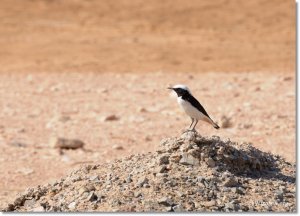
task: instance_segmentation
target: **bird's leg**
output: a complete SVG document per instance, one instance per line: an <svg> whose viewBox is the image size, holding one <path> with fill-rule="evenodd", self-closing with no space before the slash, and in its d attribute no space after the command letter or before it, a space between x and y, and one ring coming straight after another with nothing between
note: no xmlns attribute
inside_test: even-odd
<svg viewBox="0 0 300 216"><path fill-rule="evenodd" d="M190 129L194 122L194 118L190 118L192 119L192 122L188 129Z"/></svg>
<svg viewBox="0 0 300 216"><path fill-rule="evenodd" d="M183 132L184 133L189 132L187 131L191 131L191 126L192 126L194 122L194 118L190 118L192 119L192 122L188 129Z"/></svg>
<svg viewBox="0 0 300 216"><path fill-rule="evenodd" d="M195 131L195 128L198 122L197 118L196 121L196 123L194 125L192 129L192 131Z"/></svg>

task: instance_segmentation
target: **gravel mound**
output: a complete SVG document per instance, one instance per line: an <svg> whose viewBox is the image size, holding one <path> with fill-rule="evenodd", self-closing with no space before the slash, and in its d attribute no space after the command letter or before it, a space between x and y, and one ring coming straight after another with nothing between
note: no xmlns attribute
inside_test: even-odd
<svg viewBox="0 0 300 216"><path fill-rule="evenodd" d="M296 212L295 177L295 164L290 164L279 156L263 152L255 148L249 143L238 144L229 140L224 141L217 137L203 137L193 132L188 132L177 138L169 138L162 141L157 151L152 153L132 155L108 164L88 165L74 171L69 175L51 184L28 189L2 211L45 211L49 212L88 211L104 211L123 212L134 211L138 212L159 211L167 212L202 211L219 211L223 212L240 211L259 211Z"/></svg>

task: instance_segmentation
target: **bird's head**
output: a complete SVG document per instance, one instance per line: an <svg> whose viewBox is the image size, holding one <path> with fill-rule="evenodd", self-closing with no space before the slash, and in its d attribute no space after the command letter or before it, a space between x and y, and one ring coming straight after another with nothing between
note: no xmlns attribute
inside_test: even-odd
<svg viewBox="0 0 300 216"><path fill-rule="evenodd" d="M187 94L191 94L191 93L188 87L184 85L180 84L176 85L172 86L174 87L168 87L168 89L173 90L176 92L178 97L180 97Z"/></svg>

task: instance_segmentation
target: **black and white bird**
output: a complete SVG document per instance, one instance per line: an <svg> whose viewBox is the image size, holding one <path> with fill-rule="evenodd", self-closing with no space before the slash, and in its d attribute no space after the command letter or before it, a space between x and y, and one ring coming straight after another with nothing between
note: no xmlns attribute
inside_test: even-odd
<svg viewBox="0 0 300 216"><path fill-rule="evenodd" d="M179 105L190 118L191 118L192 122L188 130L196 131L195 130L195 128L199 120L205 121L206 122L212 125L215 129L219 129L219 127L210 117L206 111L203 107L198 101L191 93L191 92L188 87L184 85L179 84L174 86L167 88L175 91L177 95L177 101ZM195 120L195 122L196 122L192 128L192 126Z"/></svg>

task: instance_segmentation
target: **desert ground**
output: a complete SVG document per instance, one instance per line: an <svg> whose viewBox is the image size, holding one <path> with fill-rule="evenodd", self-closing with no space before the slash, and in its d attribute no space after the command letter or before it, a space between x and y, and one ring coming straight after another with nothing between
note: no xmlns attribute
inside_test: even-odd
<svg viewBox="0 0 300 216"><path fill-rule="evenodd" d="M295 18L295 3L291 1L220 1L164 1L153 1L147 4L143 1L72 1L38 0L18 1L2 0L0 10L0 80L0 145L1 149L0 170L2 179L0 183L0 208L4 207L18 193L30 186L47 183L63 176L83 164L100 164L132 154L155 151L163 138L179 136L190 125L190 120L178 107L175 99L166 88L170 85L180 83L187 84L213 119L222 126L219 131L205 123L199 123L197 129L202 135L209 136L215 135L238 142L249 142L259 149L281 155L291 162L295 162ZM59 151L51 146L51 139L61 137L82 140L85 144L83 149Z"/></svg>

